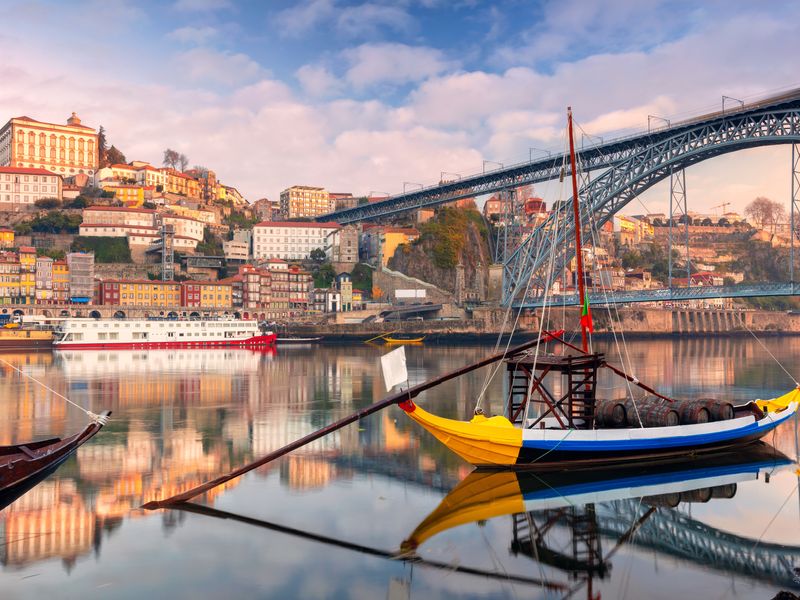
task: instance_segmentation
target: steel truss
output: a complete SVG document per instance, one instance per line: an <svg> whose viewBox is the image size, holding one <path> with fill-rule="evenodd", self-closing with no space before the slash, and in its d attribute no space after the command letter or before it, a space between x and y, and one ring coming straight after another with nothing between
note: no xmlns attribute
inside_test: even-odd
<svg viewBox="0 0 800 600"><path fill-rule="evenodd" d="M731 152L757 146L800 143L800 96L791 101L776 106L720 116L686 127L670 130L668 137L659 139L612 166L595 178L579 195L583 197L581 223L590 223L590 214L598 228L612 219L614 215L637 196L674 172L705 160ZM552 216L532 233L511 256L504 266L503 304L524 304L519 297L532 277L530 290L545 290L574 254L574 250L564 250L566 241L574 237L574 221L571 215L566 216L567 221L554 240L551 231L556 216ZM551 252L556 252L555 269L549 274L542 272Z"/></svg>
<svg viewBox="0 0 800 600"><path fill-rule="evenodd" d="M560 177L562 166L565 170L564 176L570 176L570 167L562 152L536 160L529 161L449 182L441 183L389 197L385 200L327 214L317 218L318 221L335 221L342 224L375 219L489 193L555 179ZM773 110L800 109L800 90L794 90L779 97L769 98L758 103L750 104L741 109L714 113L687 120L656 131L641 133L595 145L577 151L578 161L584 171L595 171L608 168L640 155L649 148L662 144L685 134L702 139L706 128L744 119L753 124L753 117Z"/></svg>

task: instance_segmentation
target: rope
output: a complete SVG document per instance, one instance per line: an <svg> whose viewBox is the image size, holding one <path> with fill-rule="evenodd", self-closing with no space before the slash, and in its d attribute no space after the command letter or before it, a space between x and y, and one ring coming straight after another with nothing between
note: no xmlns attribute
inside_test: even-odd
<svg viewBox="0 0 800 600"><path fill-rule="evenodd" d="M738 316L743 326L754 338L759 344L768 354L784 372L790 379L794 382L795 386L800 387L800 384L783 365L773 354L747 325L745 320L741 314L742 313L738 313Z"/></svg>
<svg viewBox="0 0 800 600"><path fill-rule="evenodd" d="M28 374L24 372L16 366L1 358L0 357L0 362L15 371L19 374L27 378L64 400L71 405L77 408L87 414L91 420L103 426L107 424L109 418L105 415L99 415L92 412L79 405L60 393Z"/></svg>

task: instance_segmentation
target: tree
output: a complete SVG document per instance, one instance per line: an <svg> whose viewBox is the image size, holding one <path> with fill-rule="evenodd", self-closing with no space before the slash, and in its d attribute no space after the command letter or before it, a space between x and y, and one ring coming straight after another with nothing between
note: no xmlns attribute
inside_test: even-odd
<svg viewBox="0 0 800 600"><path fill-rule="evenodd" d="M35 200L34 204L37 208L48 209L53 209L61 207L62 203L56 198L51 197L47 198L42 198Z"/></svg>
<svg viewBox="0 0 800 600"><path fill-rule="evenodd" d="M106 133L104 127L100 124L98 132L98 155L99 163L102 167L107 165L107 146Z"/></svg>
<svg viewBox="0 0 800 600"><path fill-rule="evenodd" d="M205 178L210 170L208 168L202 165L194 165L192 170L196 171L198 176Z"/></svg>
<svg viewBox="0 0 800 600"><path fill-rule="evenodd" d="M702 220L701 225L706 226L711 226L712 224L712 220L709 218L707 217Z"/></svg>
<svg viewBox="0 0 800 600"><path fill-rule="evenodd" d="M186 170L187 166L188 166L189 160L186 156L186 155L181 153L178 158L178 163L180 167L180 171L182 172Z"/></svg>
<svg viewBox="0 0 800 600"><path fill-rule="evenodd" d="M326 259L326 254L324 250L320 248L315 248L317 249L312 250L310 254L310 259L318 265L322 265Z"/></svg>
<svg viewBox="0 0 800 600"><path fill-rule="evenodd" d="M336 273L333 267L330 263L326 263L321 266L313 276L315 288L330 288L336 276Z"/></svg>
<svg viewBox="0 0 800 600"><path fill-rule="evenodd" d="M180 155L177 151L167 148L163 154L163 166L172 168L176 169L179 163Z"/></svg>
<svg viewBox="0 0 800 600"><path fill-rule="evenodd" d="M107 160L107 164L126 164L127 162L125 155L118 149L113 145L108 149L106 154Z"/></svg>
<svg viewBox="0 0 800 600"><path fill-rule="evenodd" d="M757 229L764 229L771 226L773 234L778 223L785 218L785 210L781 204L761 196L754 199L745 209L745 215L751 218Z"/></svg>

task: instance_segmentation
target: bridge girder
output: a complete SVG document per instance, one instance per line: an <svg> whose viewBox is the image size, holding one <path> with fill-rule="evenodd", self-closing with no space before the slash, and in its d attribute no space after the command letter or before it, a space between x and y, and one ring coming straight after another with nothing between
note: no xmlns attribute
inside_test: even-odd
<svg viewBox="0 0 800 600"><path fill-rule="evenodd" d="M780 107L754 112L746 112L703 123L656 142L610 167L579 192L583 199L581 209L581 221L584 225L593 220L598 228L607 222L634 198L668 176L671 171L685 168L708 159L747 148L780 144L794 144L800 142L800 102L798 106ZM574 219L568 210L562 215L554 212L548 220L535 230L512 254L504 266L503 304L525 305L517 299L523 290L546 290L575 253L565 242L574 238ZM557 252L550 274L543 272L551 252ZM557 219L561 219L554 234L553 230Z"/></svg>

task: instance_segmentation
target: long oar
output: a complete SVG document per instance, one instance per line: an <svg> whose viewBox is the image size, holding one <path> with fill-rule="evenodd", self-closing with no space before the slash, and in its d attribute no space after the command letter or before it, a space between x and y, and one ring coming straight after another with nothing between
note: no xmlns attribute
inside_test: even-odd
<svg viewBox="0 0 800 600"><path fill-rule="evenodd" d="M400 330L394 330L394 331L383 333L379 335L364 341L364 343L368 343L380 338L390 335L394 333L396 333Z"/></svg>
<svg viewBox="0 0 800 600"><path fill-rule="evenodd" d="M173 508L179 510L215 518L235 521L308 540L372 556L411 563L416 565L506 581L510 581L543 587L552 590L564 591L568 589L567 585L535 578L474 568L423 558L415 554L406 554L384 550L298 529L258 519L224 511L192 503L180 503Z"/></svg>
<svg viewBox="0 0 800 600"><path fill-rule="evenodd" d="M496 354L482 360L391 395L378 402L357 411L323 428L313 432L272 452L253 462L243 466L230 473L195 487L187 491L159 501L148 502L141 507L149 510L156 509L187 501L214 488L278 458L365 417L388 407L413 398L425 391L442 383L507 357L513 356L563 333L563 330L552 334L548 334L510 349L506 352Z"/></svg>

